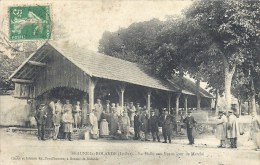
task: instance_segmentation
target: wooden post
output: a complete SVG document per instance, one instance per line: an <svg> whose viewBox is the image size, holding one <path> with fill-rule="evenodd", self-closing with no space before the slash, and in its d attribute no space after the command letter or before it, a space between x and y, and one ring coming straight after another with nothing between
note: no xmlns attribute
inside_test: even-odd
<svg viewBox="0 0 260 165"><path fill-rule="evenodd" d="M119 103L122 108L124 107L124 95L125 87L126 87L125 83L121 83L117 89L116 87L116 91L119 97Z"/></svg>
<svg viewBox="0 0 260 165"><path fill-rule="evenodd" d="M184 104L185 112L187 115L188 107L188 95L184 95Z"/></svg>
<svg viewBox="0 0 260 165"><path fill-rule="evenodd" d="M168 106L167 104L168 108L167 106L168 109L169 115L171 111L171 95L172 97L171 93L168 93L168 101L167 99Z"/></svg>
<svg viewBox="0 0 260 165"><path fill-rule="evenodd" d="M147 91L147 107L148 113L150 116L150 112L151 106L150 108L151 103L151 99L150 101L151 97L151 92L152 92L149 88Z"/></svg>
<svg viewBox="0 0 260 165"><path fill-rule="evenodd" d="M88 90L89 94L89 107L91 111L92 111L92 110L94 107L94 90L97 82L98 81L93 78L89 78L89 92Z"/></svg>
<svg viewBox="0 0 260 165"><path fill-rule="evenodd" d="M176 121L178 117L179 107L179 99L181 95L181 93L177 93L176 100Z"/></svg>

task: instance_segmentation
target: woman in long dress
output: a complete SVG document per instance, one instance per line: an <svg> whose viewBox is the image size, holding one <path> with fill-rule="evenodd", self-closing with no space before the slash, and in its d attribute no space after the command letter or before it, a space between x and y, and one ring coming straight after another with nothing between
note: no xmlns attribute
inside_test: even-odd
<svg viewBox="0 0 260 165"><path fill-rule="evenodd" d="M108 124L109 126L107 119L109 114L107 114L105 110L104 110L101 116L100 130L99 135L100 133L100 137L104 137L109 135L109 129Z"/></svg>

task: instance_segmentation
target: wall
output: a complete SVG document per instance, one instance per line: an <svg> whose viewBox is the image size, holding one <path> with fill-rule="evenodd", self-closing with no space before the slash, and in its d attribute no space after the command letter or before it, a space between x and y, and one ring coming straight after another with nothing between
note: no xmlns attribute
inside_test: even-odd
<svg viewBox="0 0 260 165"><path fill-rule="evenodd" d="M10 95L0 95L0 125L3 126L14 126L12 125L19 126L24 126L24 121L26 116L24 112L24 107L26 104L26 99L21 99L15 98Z"/></svg>

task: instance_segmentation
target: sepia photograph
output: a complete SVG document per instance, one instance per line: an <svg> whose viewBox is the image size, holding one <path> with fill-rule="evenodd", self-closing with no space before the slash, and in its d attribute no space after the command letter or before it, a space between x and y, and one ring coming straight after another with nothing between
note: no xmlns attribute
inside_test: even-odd
<svg viewBox="0 0 260 165"><path fill-rule="evenodd" d="M237 1L233 0L64 0L0 0L0 165L87 165L120 164L155 165L159 164L194 165L236 165L241 164L260 165L260 1L256 0Z"/></svg>

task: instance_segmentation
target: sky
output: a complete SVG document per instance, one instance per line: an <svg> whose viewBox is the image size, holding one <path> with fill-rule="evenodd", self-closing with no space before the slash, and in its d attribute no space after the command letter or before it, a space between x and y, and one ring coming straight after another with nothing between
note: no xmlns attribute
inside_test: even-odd
<svg viewBox="0 0 260 165"><path fill-rule="evenodd" d="M121 28L125 28L135 22L141 22L150 20L154 18L157 18L161 20L165 20L166 16L172 16L170 15L180 16L182 15L182 11L188 8L194 1L183 0L179 1L175 0L167 1L169 0L151 0L147 1L143 0L55 0L57 1L49 0L40 1L18 0L0 0L0 31L8 37L9 29L9 23L8 8L13 6L36 5L49 5L51 14L53 34L54 38L50 39L57 41L68 41L72 43L75 43L90 50L97 51L100 40L104 31L115 31ZM66 34L64 36L60 36L56 33ZM205 87L205 83L201 86Z"/></svg>
<svg viewBox="0 0 260 165"><path fill-rule="evenodd" d="M138 22L147 21L153 18L157 18L164 21L166 15L181 15L183 10L191 5L193 1L181 1L153 0L155 1L129 0L88 0L82 1L78 0L52 1L22 1L14 0L10 1L6 0L2 0L0 3L0 29L6 34L8 34L8 7L12 6L35 5L50 5L51 9L51 17L53 24L53 33L59 31L67 35L65 37L59 36L52 39L57 40L67 40L76 43L80 46L83 46L90 50L97 51L98 47L98 43L101 38L104 31L115 31L121 28L127 27L134 22Z"/></svg>

